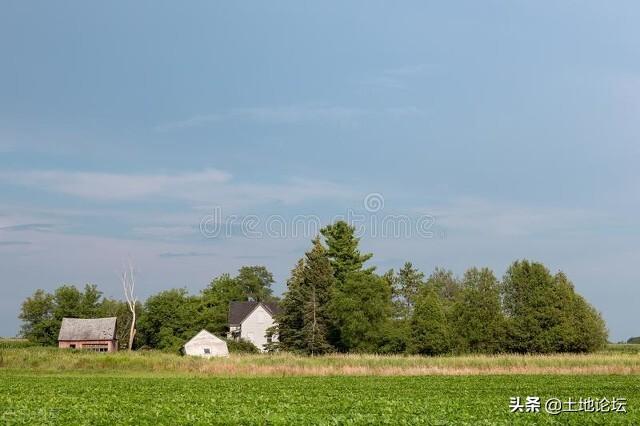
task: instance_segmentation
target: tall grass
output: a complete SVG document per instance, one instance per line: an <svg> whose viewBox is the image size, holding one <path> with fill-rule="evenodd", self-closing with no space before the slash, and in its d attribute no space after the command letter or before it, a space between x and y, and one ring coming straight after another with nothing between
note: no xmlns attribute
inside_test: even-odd
<svg viewBox="0 0 640 426"><path fill-rule="evenodd" d="M233 354L228 358L218 358L206 359L181 356L153 351L123 352L109 354L36 347L0 349L0 372L48 373L76 373L188 375L237 376L317 376L352 375L472 375L495 374L640 374L640 355L621 352L606 352L582 355L570 354L544 355L477 355L433 357L339 354L316 357L306 357L289 354Z"/></svg>

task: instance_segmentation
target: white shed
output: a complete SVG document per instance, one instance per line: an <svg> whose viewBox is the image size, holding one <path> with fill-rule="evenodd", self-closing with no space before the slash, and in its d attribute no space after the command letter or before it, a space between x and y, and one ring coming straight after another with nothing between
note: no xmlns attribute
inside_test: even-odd
<svg viewBox="0 0 640 426"><path fill-rule="evenodd" d="M224 356L228 356L229 354L226 342L205 330L202 330L184 345L185 354L193 356L209 357Z"/></svg>

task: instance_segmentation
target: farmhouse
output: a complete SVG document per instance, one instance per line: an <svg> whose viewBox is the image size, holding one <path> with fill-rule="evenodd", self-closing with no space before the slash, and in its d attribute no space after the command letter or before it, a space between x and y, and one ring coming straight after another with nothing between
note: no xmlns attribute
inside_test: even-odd
<svg viewBox="0 0 640 426"><path fill-rule="evenodd" d="M108 318L83 319L75 318L63 318L58 340L60 348L68 348L81 349L102 352L115 352L118 348L118 341L116 335L116 317Z"/></svg>
<svg viewBox="0 0 640 426"><path fill-rule="evenodd" d="M186 355L206 357L225 356L229 355L227 344L221 339L205 330L202 330L184 345L184 351Z"/></svg>
<svg viewBox="0 0 640 426"><path fill-rule="evenodd" d="M229 329L228 338L236 340L242 339L249 341L262 351L265 351L265 345L271 342L271 338L266 337L267 329L271 327L275 324L274 317L279 311L277 303L267 302L245 301L247 302L231 302L229 310ZM277 342L277 336L273 336L273 340Z"/></svg>

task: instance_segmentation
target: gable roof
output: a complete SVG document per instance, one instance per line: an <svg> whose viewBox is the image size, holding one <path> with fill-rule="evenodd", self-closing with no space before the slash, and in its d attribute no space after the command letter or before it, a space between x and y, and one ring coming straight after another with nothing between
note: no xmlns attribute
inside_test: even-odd
<svg viewBox="0 0 640 426"><path fill-rule="evenodd" d="M186 346L192 343L199 342L203 342L220 343L226 345L226 343L221 339L208 331L203 329L187 342L183 345Z"/></svg>
<svg viewBox="0 0 640 426"><path fill-rule="evenodd" d="M110 317L108 318L82 319L78 318L63 318L59 334L58 340L116 340L116 317Z"/></svg>
<svg viewBox="0 0 640 426"><path fill-rule="evenodd" d="M235 326L240 325L257 307L258 305L262 305L265 310L273 317L279 312L279 305L275 302L266 302L246 301L241 302L230 302L229 311L229 326Z"/></svg>

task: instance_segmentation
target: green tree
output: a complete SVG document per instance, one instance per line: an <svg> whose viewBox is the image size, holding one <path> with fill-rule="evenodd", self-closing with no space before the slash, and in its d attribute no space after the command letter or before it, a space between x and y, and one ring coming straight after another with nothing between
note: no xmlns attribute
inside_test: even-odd
<svg viewBox="0 0 640 426"><path fill-rule="evenodd" d="M562 297L556 286L554 278L545 266L540 263L524 260L514 262L507 271L503 279L502 288L502 296L507 322L507 348L511 351L521 353L547 353L559 350L559 339L564 318Z"/></svg>
<svg viewBox="0 0 640 426"><path fill-rule="evenodd" d="M303 335L303 330L305 319L305 303L304 280L305 259L300 259L292 271L290 277L287 281L287 289L283 296L280 306L280 313L276 316L278 340L278 347L283 350L297 352L305 352L305 347Z"/></svg>
<svg viewBox="0 0 640 426"><path fill-rule="evenodd" d="M331 303L331 310L335 332L334 336L335 344L340 351L371 352L377 352L384 343L384 331L388 329L388 325L392 311L391 287L387 280L369 271L356 271L348 274L343 284L334 291Z"/></svg>
<svg viewBox="0 0 640 426"><path fill-rule="evenodd" d="M425 275L414 267L411 262L406 262L393 279L394 289L394 299L397 309L397 313L400 318L407 319L411 317L417 296L420 289L424 284Z"/></svg>
<svg viewBox="0 0 640 426"><path fill-rule="evenodd" d="M130 327L132 319L131 313L126 302L120 300L105 298L100 302L98 317L117 317L116 330L116 334L118 341L119 349L128 349L128 344L130 331ZM138 316L141 314L142 308L142 304L138 303L136 305L136 312Z"/></svg>
<svg viewBox="0 0 640 426"><path fill-rule="evenodd" d="M54 345L57 341L57 334L59 330L59 322L53 318L53 312L55 303L52 295L41 289L38 289L22 303L19 318L23 323L21 327L21 334L30 341L43 345Z"/></svg>
<svg viewBox="0 0 640 426"><path fill-rule="evenodd" d="M450 348L450 332L441 298L436 288L432 286L424 286L418 294L414 310L411 320L411 337L409 351L413 353L425 355L436 355L446 353Z"/></svg>
<svg viewBox="0 0 640 426"><path fill-rule="evenodd" d="M198 309L200 305L200 298L189 295L185 288L164 291L150 297L146 301L138 325L138 336L142 345L167 351L176 352L180 350L183 344L195 335L201 328L198 322Z"/></svg>
<svg viewBox="0 0 640 426"><path fill-rule="evenodd" d="M499 282L491 270L487 268L471 268L465 272L453 310L454 333L452 338L458 350L462 352L469 351L479 353L495 353L503 350L505 334L505 320L500 301L500 286Z"/></svg>
<svg viewBox="0 0 640 426"><path fill-rule="evenodd" d="M330 321L328 306L334 286L334 274L326 251L319 238L315 238L310 251L305 254L304 268L302 274L302 290L304 311L302 333L302 337L304 344L304 350L311 355L321 354L334 351L328 340L328 333Z"/></svg>
<svg viewBox="0 0 640 426"><path fill-rule="evenodd" d="M272 274L263 266L245 266L240 269L236 279L247 299L255 301L270 301L275 300L272 294L271 286L274 282Z"/></svg>
<svg viewBox="0 0 640 426"><path fill-rule="evenodd" d="M604 321L599 313L580 295L575 292L574 286L564 273L560 272L554 276L556 290L559 295L561 314L561 322L555 329L556 351L567 352L592 352L602 348L606 344L608 335Z"/></svg>
<svg viewBox="0 0 640 426"><path fill-rule="evenodd" d="M348 274L355 272L361 271L365 262L371 258L373 254L361 254L358 248L359 240L355 235L355 228L342 221L337 222L322 229L321 233L325 239L328 248L327 254L331 262L335 277L339 286L345 281Z"/></svg>
<svg viewBox="0 0 640 426"><path fill-rule="evenodd" d="M249 298L245 292L246 287L241 284L238 279L232 277L228 274L223 274L216 278L201 292L199 312L200 326L215 334L225 335L228 330L228 315L230 302L235 301L245 301Z"/></svg>

